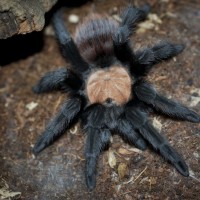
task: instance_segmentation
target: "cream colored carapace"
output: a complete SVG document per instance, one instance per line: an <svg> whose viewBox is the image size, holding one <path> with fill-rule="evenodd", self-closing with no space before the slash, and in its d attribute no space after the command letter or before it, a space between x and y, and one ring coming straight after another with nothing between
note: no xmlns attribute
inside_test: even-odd
<svg viewBox="0 0 200 200"><path fill-rule="evenodd" d="M103 103L109 100L118 105L124 104L125 103L129 100L131 93L131 79L128 73L123 67L119 66L114 66L107 69L102 69L95 72L89 77L86 88L88 97L90 102L93 103Z"/></svg>

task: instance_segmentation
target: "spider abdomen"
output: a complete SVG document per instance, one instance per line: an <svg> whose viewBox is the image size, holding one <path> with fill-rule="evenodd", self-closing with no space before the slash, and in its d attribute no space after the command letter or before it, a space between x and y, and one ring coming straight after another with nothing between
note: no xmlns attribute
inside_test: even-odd
<svg viewBox="0 0 200 200"><path fill-rule="evenodd" d="M107 16L103 17L100 15L94 14L88 18L81 24L77 27L74 38L78 48L80 51L82 57L89 63L94 62L101 56L108 56L113 54L114 53L113 48L113 36L116 32L118 27L118 23L113 19L111 17L107 17Z"/></svg>
<svg viewBox="0 0 200 200"><path fill-rule="evenodd" d="M90 103L104 103L111 100L111 101L117 105L121 105L125 103L130 99L131 93L131 79L128 73L123 67L118 66L114 66L106 69L101 69L91 74L87 82L86 90Z"/></svg>

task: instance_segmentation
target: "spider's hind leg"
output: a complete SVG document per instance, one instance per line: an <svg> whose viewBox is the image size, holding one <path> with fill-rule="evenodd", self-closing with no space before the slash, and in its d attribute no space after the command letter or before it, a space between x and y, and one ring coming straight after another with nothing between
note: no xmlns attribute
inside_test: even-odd
<svg viewBox="0 0 200 200"><path fill-rule="evenodd" d="M104 111L105 111L102 105L96 105L89 107L84 115L84 117L83 122L87 139L86 142L85 152L86 160L86 182L87 186L90 190L94 189L94 188L96 184L96 166L98 159L99 156L101 152L109 143L109 141L111 134L108 128L106 128L104 121Z"/></svg>
<svg viewBox="0 0 200 200"><path fill-rule="evenodd" d="M183 159L179 154L167 141L163 136L159 134L151 124L147 122L145 126L141 127L139 130L143 137L149 141L153 147L154 149L158 150L163 157L174 165L174 166L177 170L180 173L184 176L189 176L189 174L188 167Z"/></svg>
<svg viewBox="0 0 200 200"><path fill-rule="evenodd" d="M128 121L126 118L125 114L123 117L122 115L120 119L119 117L117 128L118 126L118 130L123 137L129 141L127 142L129 142L134 145L138 148L142 150L145 150L147 148L147 144L144 138L138 133L134 130L132 126Z"/></svg>
<svg viewBox="0 0 200 200"><path fill-rule="evenodd" d="M147 115L143 112L142 112L136 107L127 107L126 112L126 116L129 122L131 123L135 130L139 132L142 136L144 138L152 145L154 149L159 151L161 155L175 167L183 176L189 176L189 173L188 168L185 162L182 158L177 152L168 142L165 138L165 137L158 133L157 131L148 121Z"/></svg>
<svg viewBox="0 0 200 200"><path fill-rule="evenodd" d="M87 186L90 190L94 189L94 188L96 184L96 165L101 151L106 147L109 142L111 134L109 130L107 129L102 129L89 127L87 128L86 129L86 134L87 136L85 153L86 159L86 182Z"/></svg>
<svg viewBox="0 0 200 200"><path fill-rule="evenodd" d="M154 110L168 116L173 117L177 119L186 120L191 122L198 123L200 122L200 115L186 107L187 106L184 106L179 103L165 97L158 93L157 92L153 86L144 81L139 81L137 82L136 82L134 88L133 86L134 92L138 98L140 100L144 102L149 106L153 108L153 110Z"/></svg>

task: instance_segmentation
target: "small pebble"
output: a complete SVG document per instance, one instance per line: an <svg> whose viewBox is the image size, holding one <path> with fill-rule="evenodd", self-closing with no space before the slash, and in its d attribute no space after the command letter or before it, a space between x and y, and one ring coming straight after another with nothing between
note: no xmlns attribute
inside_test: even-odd
<svg viewBox="0 0 200 200"><path fill-rule="evenodd" d="M32 110L38 106L38 103L32 102L31 102L27 104L26 107L27 109L31 111Z"/></svg>
<svg viewBox="0 0 200 200"><path fill-rule="evenodd" d="M199 158L200 157L198 153L194 152L193 154L195 158Z"/></svg>
<svg viewBox="0 0 200 200"><path fill-rule="evenodd" d="M160 134L162 127L162 125L159 120L157 120L154 116L153 121L153 125L158 131Z"/></svg>
<svg viewBox="0 0 200 200"><path fill-rule="evenodd" d="M74 14L70 14L72 15L69 15L68 19L70 23L71 23L75 24L79 22L79 16Z"/></svg>

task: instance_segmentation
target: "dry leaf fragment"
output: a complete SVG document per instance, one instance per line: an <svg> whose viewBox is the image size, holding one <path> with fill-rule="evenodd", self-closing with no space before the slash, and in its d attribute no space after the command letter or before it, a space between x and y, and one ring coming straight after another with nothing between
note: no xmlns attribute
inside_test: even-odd
<svg viewBox="0 0 200 200"><path fill-rule="evenodd" d="M157 177L151 177L150 176L149 181L151 184L151 185L155 185L157 182Z"/></svg>
<svg viewBox="0 0 200 200"><path fill-rule="evenodd" d="M149 14L148 17L148 19L153 22L160 24L162 24L162 20L159 18L157 14L151 13L153 14Z"/></svg>
<svg viewBox="0 0 200 200"><path fill-rule="evenodd" d="M116 165L116 158L113 151L111 150L109 150L108 155L108 162L111 168L114 168Z"/></svg>
<svg viewBox="0 0 200 200"><path fill-rule="evenodd" d="M118 167L118 173L120 180L121 178L122 180L127 173L127 169L128 171L127 165L124 163L120 163Z"/></svg>
<svg viewBox="0 0 200 200"><path fill-rule="evenodd" d="M142 153L143 151L137 148L129 148L128 150L131 152L138 153Z"/></svg>
<svg viewBox="0 0 200 200"><path fill-rule="evenodd" d="M162 125L158 119L154 117L153 120L153 125L158 131L160 134L162 127Z"/></svg>
<svg viewBox="0 0 200 200"><path fill-rule="evenodd" d="M154 13L150 13L147 17L147 20L139 24L138 25L139 29L135 32L139 33L143 33L147 30L153 29L157 30L159 29L158 24L162 24L162 20L155 14Z"/></svg>
<svg viewBox="0 0 200 200"><path fill-rule="evenodd" d="M134 153L124 148L119 148L118 150L118 154L119 153L123 155L130 155Z"/></svg>
<svg viewBox="0 0 200 200"><path fill-rule="evenodd" d="M21 192L13 192L10 190L8 185L5 180L1 178L0 181L0 199L4 199L11 200L12 196L13 197L17 198L21 196Z"/></svg>

